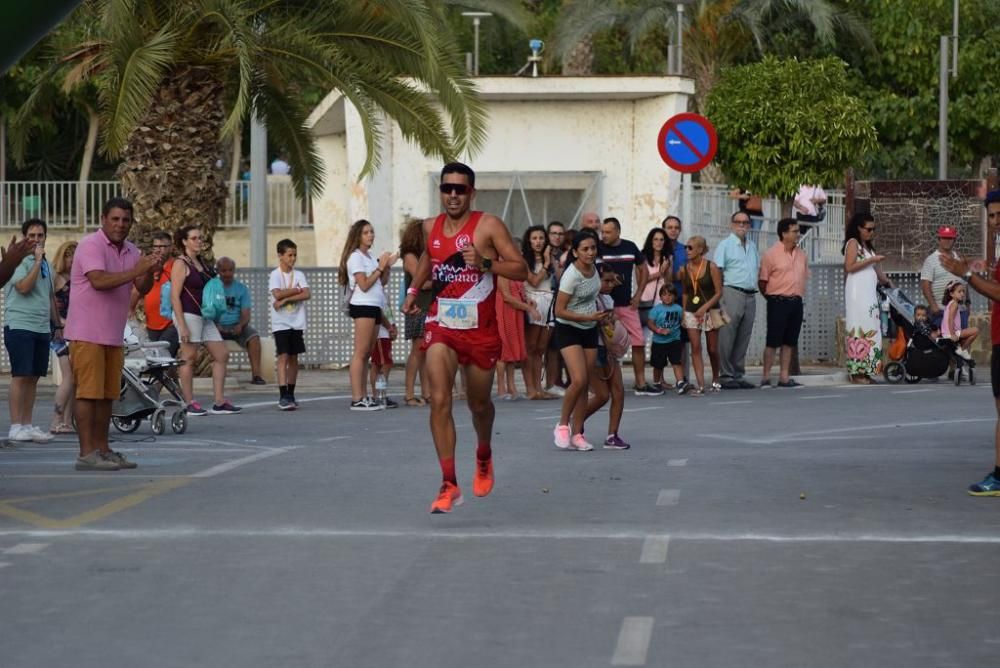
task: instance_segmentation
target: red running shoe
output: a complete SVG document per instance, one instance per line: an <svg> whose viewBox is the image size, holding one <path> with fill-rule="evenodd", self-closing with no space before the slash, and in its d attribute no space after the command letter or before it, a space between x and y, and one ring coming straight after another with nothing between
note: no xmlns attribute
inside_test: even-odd
<svg viewBox="0 0 1000 668"><path fill-rule="evenodd" d="M494 484L494 477L492 459L480 460L477 457L476 466L473 478L473 491L475 496L480 497L485 497L492 491Z"/></svg>
<svg viewBox="0 0 1000 668"><path fill-rule="evenodd" d="M444 481L441 486L437 497L431 506L430 512L436 514L449 513L456 506L460 505L463 501L462 495L458 486L452 482Z"/></svg>

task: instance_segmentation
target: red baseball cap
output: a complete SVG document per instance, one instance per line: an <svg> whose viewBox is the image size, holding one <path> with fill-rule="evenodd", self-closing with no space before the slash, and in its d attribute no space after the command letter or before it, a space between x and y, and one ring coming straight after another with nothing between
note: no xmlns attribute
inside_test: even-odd
<svg viewBox="0 0 1000 668"><path fill-rule="evenodd" d="M946 226L940 226L938 230L938 237L952 239L957 238L957 230L953 227L945 225Z"/></svg>

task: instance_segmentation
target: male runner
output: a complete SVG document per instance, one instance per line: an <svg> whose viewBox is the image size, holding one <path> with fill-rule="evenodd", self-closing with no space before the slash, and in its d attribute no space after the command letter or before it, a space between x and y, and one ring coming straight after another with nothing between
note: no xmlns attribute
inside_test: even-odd
<svg viewBox="0 0 1000 668"><path fill-rule="evenodd" d="M443 475L443 483L430 509L431 513L447 513L463 501L455 471L456 434L452 410L452 392L456 372L460 364L467 374L466 395L478 441L477 460L473 481L473 491L476 496L487 496L493 488L494 478L491 454L491 438L495 412L491 397L494 372L501 348L495 310L496 286L495 274L513 280L526 280L527 266L503 221L492 215L469 210L475 195L475 174L469 166L457 162L445 165L441 172L440 193L443 214L424 220L425 249L411 282L415 287L432 278L434 299L427 313L423 347L426 352L425 364L431 399L430 426ZM410 288L403 306L404 313L416 314L417 290Z"/></svg>

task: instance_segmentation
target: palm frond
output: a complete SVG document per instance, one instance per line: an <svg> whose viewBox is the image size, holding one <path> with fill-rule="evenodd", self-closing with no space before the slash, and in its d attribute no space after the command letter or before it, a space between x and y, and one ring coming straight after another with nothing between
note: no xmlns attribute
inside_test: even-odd
<svg viewBox="0 0 1000 668"><path fill-rule="evenodd" d="M469 10L488 12L508 22L523 32L528 33L534 21L534 17L519 3L508 0L442 0L443 4Z"/></svg>
<svg viewBox="0 0 1000 668"><path fill-rule="evenodd" d="M576 0L566 10L556 27L554 51L558 60L563 60L581 42L600 32L623 25L628 16L632 13L628 7L623 6L620 0ZM643 4L650 4L653 0L643 0Z"/></svg>
<svg viewBox="0 0 1000 668"><path fill-rule="evenodd" d="M131 35L112 45L111 62L107 77L102 77L101 96L102 106L107 122L103 129L102 142L105 153L111 157L119 156L129 137L148 108L154 94L174 60L178 34L165 26L144 42L141 35Z"/></svg>
<svg viewBox="0 0 1000 668"><path fill-rule="evenodd" d="M289 162L292 168L291 177L295 193L301 199L321 194L324 186L325 172L320 154L313 134L306 124L308 113L298 98L266 82L256 90L261 104L258 110L268 130L270 139L282 148L287 153Z"/></svg>

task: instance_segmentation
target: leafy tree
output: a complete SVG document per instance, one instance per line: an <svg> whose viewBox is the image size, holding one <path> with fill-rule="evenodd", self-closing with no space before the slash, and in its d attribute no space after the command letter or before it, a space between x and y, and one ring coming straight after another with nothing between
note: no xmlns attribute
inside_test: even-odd
<svg viewBox="0 0 1000 668"><path fill-rule="evenodd" d="M321 2L285 0L86 0L71 20L96 15L88 37L58 56L68 81L95 86L100 104L102 152L121 163L117 174L136 205L138 239L142 242L155 227L174 229L193 222L204 226L209 235L219 219L226 192L216 161L222 157L222 140L232 138L253 113L262 118L275 142L287 152L297 193L304 194L306 181L314 193L322 189L324 176L314 138L304 123L310 110L302 98L303 89L339 90L359 111L368 153L362 176L377 165L383 114L397 123L403 135L427 152L449 159L482 146L486 113L466 75L454 39L446 29L441 5L431 0L328 0Z"/></svg>
<svg viewBox="0 0 1000 668"><path fill-rule="evenodd" d="M860 98L847 94L848 80L845 62L834 58L813 61L783 60L768 56L760 62L725 69L707 104L707 115L716 127L719 143L716 160L733 183L755 192L773 194L788 202L802 183L826 184L839 182L846 168L857 165L877 148L876 133L870 116Z"/></svg>
<svg viewBox="0 0 1000 668"><path fill-rule="evenodd" d="M883 149L870 157L869 169L875 175L893 178L934 176L937 168L938 135L939 35L951 33L952 0L849 0L850 6L869 23L877 54L870 57L849 60L856 71L855 89L869 106ZM950 156L954 174L977 175L979 163L986 156L1000 154L1000 51L1000 4L994 0L961 0L959 77L950 80L949 129Z"/></svg>
<svg viewBox="0 0 1000 668"><path fill-rule="evenodd" d="M841 10L838 4L829 0L680 0L687 6L685 11L683 72L697 81L693 107L703 114L706 100L717 80L722 68L747 60L749 56L763 52L768 44L766 39L775 26L794 20L810 29L810 37L820 43L833 44L838 34L864 35L864 29L854 16ZM567 5L560 22L557 35L557 53L565 58L580 41L606 30L621 30L630 48L636 49L652 34L662 35L660 64L666 62L667 35L676 32L676 0L571 0Z"/></svg>

